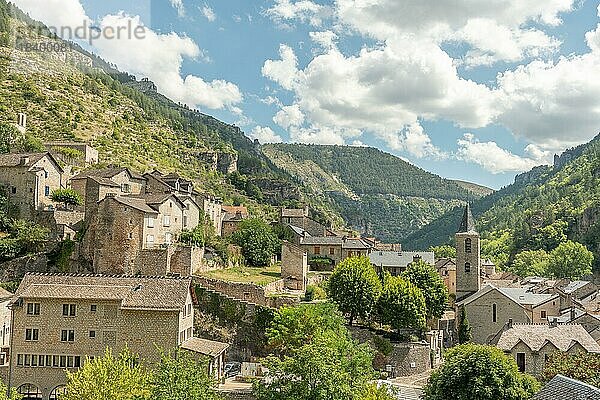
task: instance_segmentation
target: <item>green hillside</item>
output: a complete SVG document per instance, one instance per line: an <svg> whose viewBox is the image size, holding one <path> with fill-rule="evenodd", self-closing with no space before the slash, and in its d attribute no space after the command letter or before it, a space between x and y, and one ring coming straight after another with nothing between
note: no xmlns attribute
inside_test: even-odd
<svg viewBox="0 0 600 400"><path fill-rule="evenodd" d="M293 203L299 200L299 189L286 175L273 166L260 150L239 128L221 122L211 117L177 104L157 93L144 93L135 89L135 78L119 71L104 61L73 44L64 45L59 52L20 51L19 43L44 44L65 44L45 30L44 26L32 20L15 7L0 0L0 127L5 129L17 121L17 114L24 111L28 118L28 135L38 141L55 140L72 140L89 142L99 150L102 165L122 165L141 171L157 168L167 171L176 171L187 177L195 180L200 188L234 203L250 203L253 208L268 211L261 203ZM228 175L228 167L234 166L237 159L238 172ZM278 193L288 193L287 197Z"/></svg>
<svg viewBox="0 0 600 400"><path fill-rule="evenodd" d="M594 252L596 268L600 267L600 178L600 136L589 143L565 152L554 167L544 166L535 168L530 172L517 176L515 183L473 203L473 210L480 231L486 240L484 246L489 255L497 257L501 262L508 264L514 255L524 250L551 250L559 243L567 239L581 242ZM419 248L424 245L450 243L460 220L460 209L455 209L407 238L405 242L406 248Z"/></svg>
<svg viewBox="0 0 600 400"><path fill-rule="evenodd" d="M457 206L462 205L466 201L481 197L455 183L427 172L396 157L373 148L361 147L305 145L293 144L274 144L263 146L263 151L275 165L290 174L306 187L309 192L308 200L340 214L347 224L360 232L376 236L387 241L396 242Z"/></svg>

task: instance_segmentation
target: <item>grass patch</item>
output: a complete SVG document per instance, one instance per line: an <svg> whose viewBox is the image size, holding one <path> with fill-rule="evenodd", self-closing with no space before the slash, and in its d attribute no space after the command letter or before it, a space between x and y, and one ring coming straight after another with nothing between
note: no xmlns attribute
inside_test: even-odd
<svg viewBox="0 0 600 400"><path fill-rule="evenodd" d="M238 267L221 270L215 270L207 272L200 275L208 278L217 279L231 282L246 283L250 283L261 286L265 286L280 279L281 279L281 266L277 264L266 268L242 267Z"/></svg>

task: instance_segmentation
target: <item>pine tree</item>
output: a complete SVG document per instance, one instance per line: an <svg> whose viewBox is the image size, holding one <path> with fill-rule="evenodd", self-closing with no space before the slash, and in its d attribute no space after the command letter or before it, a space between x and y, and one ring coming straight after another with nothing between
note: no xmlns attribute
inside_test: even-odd
<svg viewBox="0 0 600 400"><path fill-rule="evenodd" d="M472 339L472 330L466 314L466 310L464 306L460 310L460 314L458 330L458 339L460 344L464 344L470 342Z"/></svg>

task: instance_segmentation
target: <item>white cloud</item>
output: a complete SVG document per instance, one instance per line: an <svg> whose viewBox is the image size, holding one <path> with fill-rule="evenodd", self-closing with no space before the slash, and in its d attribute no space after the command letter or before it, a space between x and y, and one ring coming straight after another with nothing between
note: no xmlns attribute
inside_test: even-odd
<svg viewBox="0 0 600 400"><path fill-rule="evenodd" d="M255 140L257 139L261 144L272 143L280 143L284 140L278 135L269 127L256 126L252 131L250 137Z"/></svg>
<svg viewBox="0 0 600 400"><path fill-rule="evenodd" d="M336 46L336 42L339 36L333 32L328 30L329 31L317 32L310 32L309 35L312 41L321 46L325 50L330 50Z"/></svg>
<svg viewBox="0 0 600 400"><path fill-rule="evenodd" d="M17 6L28 13L33 18L43 22L49 26L56 28L66 27L75 28L83 26L85 22L89 28L91 19L86 15L84 8L78 0L10 0ZM72 39L66 37L64 39Z"/></svg>
<svg viewBox="0 0 600 400"><path fill-rule="evenodd" d="M295 105L282 107L280 111L274 116L273 121L277 124L285 129L292 127L297 127L302 125L304 121L305 117L300 108L297 104Z"/></svg>
<svg viewBox="0 0 600 400"><path fill-rule="evenodd" d="M458 159L468 162L472 162L481 166L488 171L494 174L509 172L523 172L543 163L542 160L518 156L498 146L496 142L480 142L471 134L465 134L463 138L457 141L459 147L456 155Z"/></svg>
<svg viewBox="0 0 600 400"><path fill-rule="evenodd" d="M211 7L206 4L202 7L201 6L201 11L205 18L210 22L214 22L216 19L216 15L214 11Z"/></svg>
<svg viewBox="0 0 600 400"><path fill-rule="evenodd" d="M293 83L298 72L297 65L297 58L292 48L283 44L280 46L279 53L282 60L267 60L262 68L262 74L280 85L284 88L288 90L292 89Z"/></svg>
<svg viewBox="0 0 600 400"><path fill-rule="evenodd" d="M309 0L301 0L297 1L291 0L275 0L275 4L270 8L265 13L273 19L273 20L281 24L285 24L286 21L299 20L302 22L307 22L313 26L321 26L324 19L328 18L332 14L332 10L330 7L319 4Z"/></svg>
<svg viewBox="0 0 600 400"><path fill-rule="evenodd" d="M192 39L175 33L165 34L159 34L146 27L146 33L144 38L129 37L118 40L111 40L103 38L95 42L95 46L101 56L113 62L123 69L139 76L144 76L155 82L162 93L176 101L180 101L193 107L199 106L214 109L219 109L232 106L242 101L243 97L241 92L235 84L218 79L208 82L197 76L189 75L182 77L181 69L184 58L199 58L203 53ZM143 25L139 17L132 17L122 14L105 16L100 23L102 28L109 26L114 27Z"/></svg>
<svg viewBox="0 0 600 400"><path fill-rule="evenodd" d="M185 8L183 2L183 0L170 0L171 5L177 10L179 16L181 17L185 16Z"/></svg>

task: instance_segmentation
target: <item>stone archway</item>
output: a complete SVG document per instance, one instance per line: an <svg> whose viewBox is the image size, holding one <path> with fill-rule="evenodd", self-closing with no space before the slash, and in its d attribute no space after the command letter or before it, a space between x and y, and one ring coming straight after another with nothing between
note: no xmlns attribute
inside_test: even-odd
<svg viewBox="0 0 600 400"><path fill-rule="evenodd" d="M61 396L65 394L66 390L66 386L64 385L60 385L56 387L50 392L49 399L50 400L60 400Z"/></svg>

